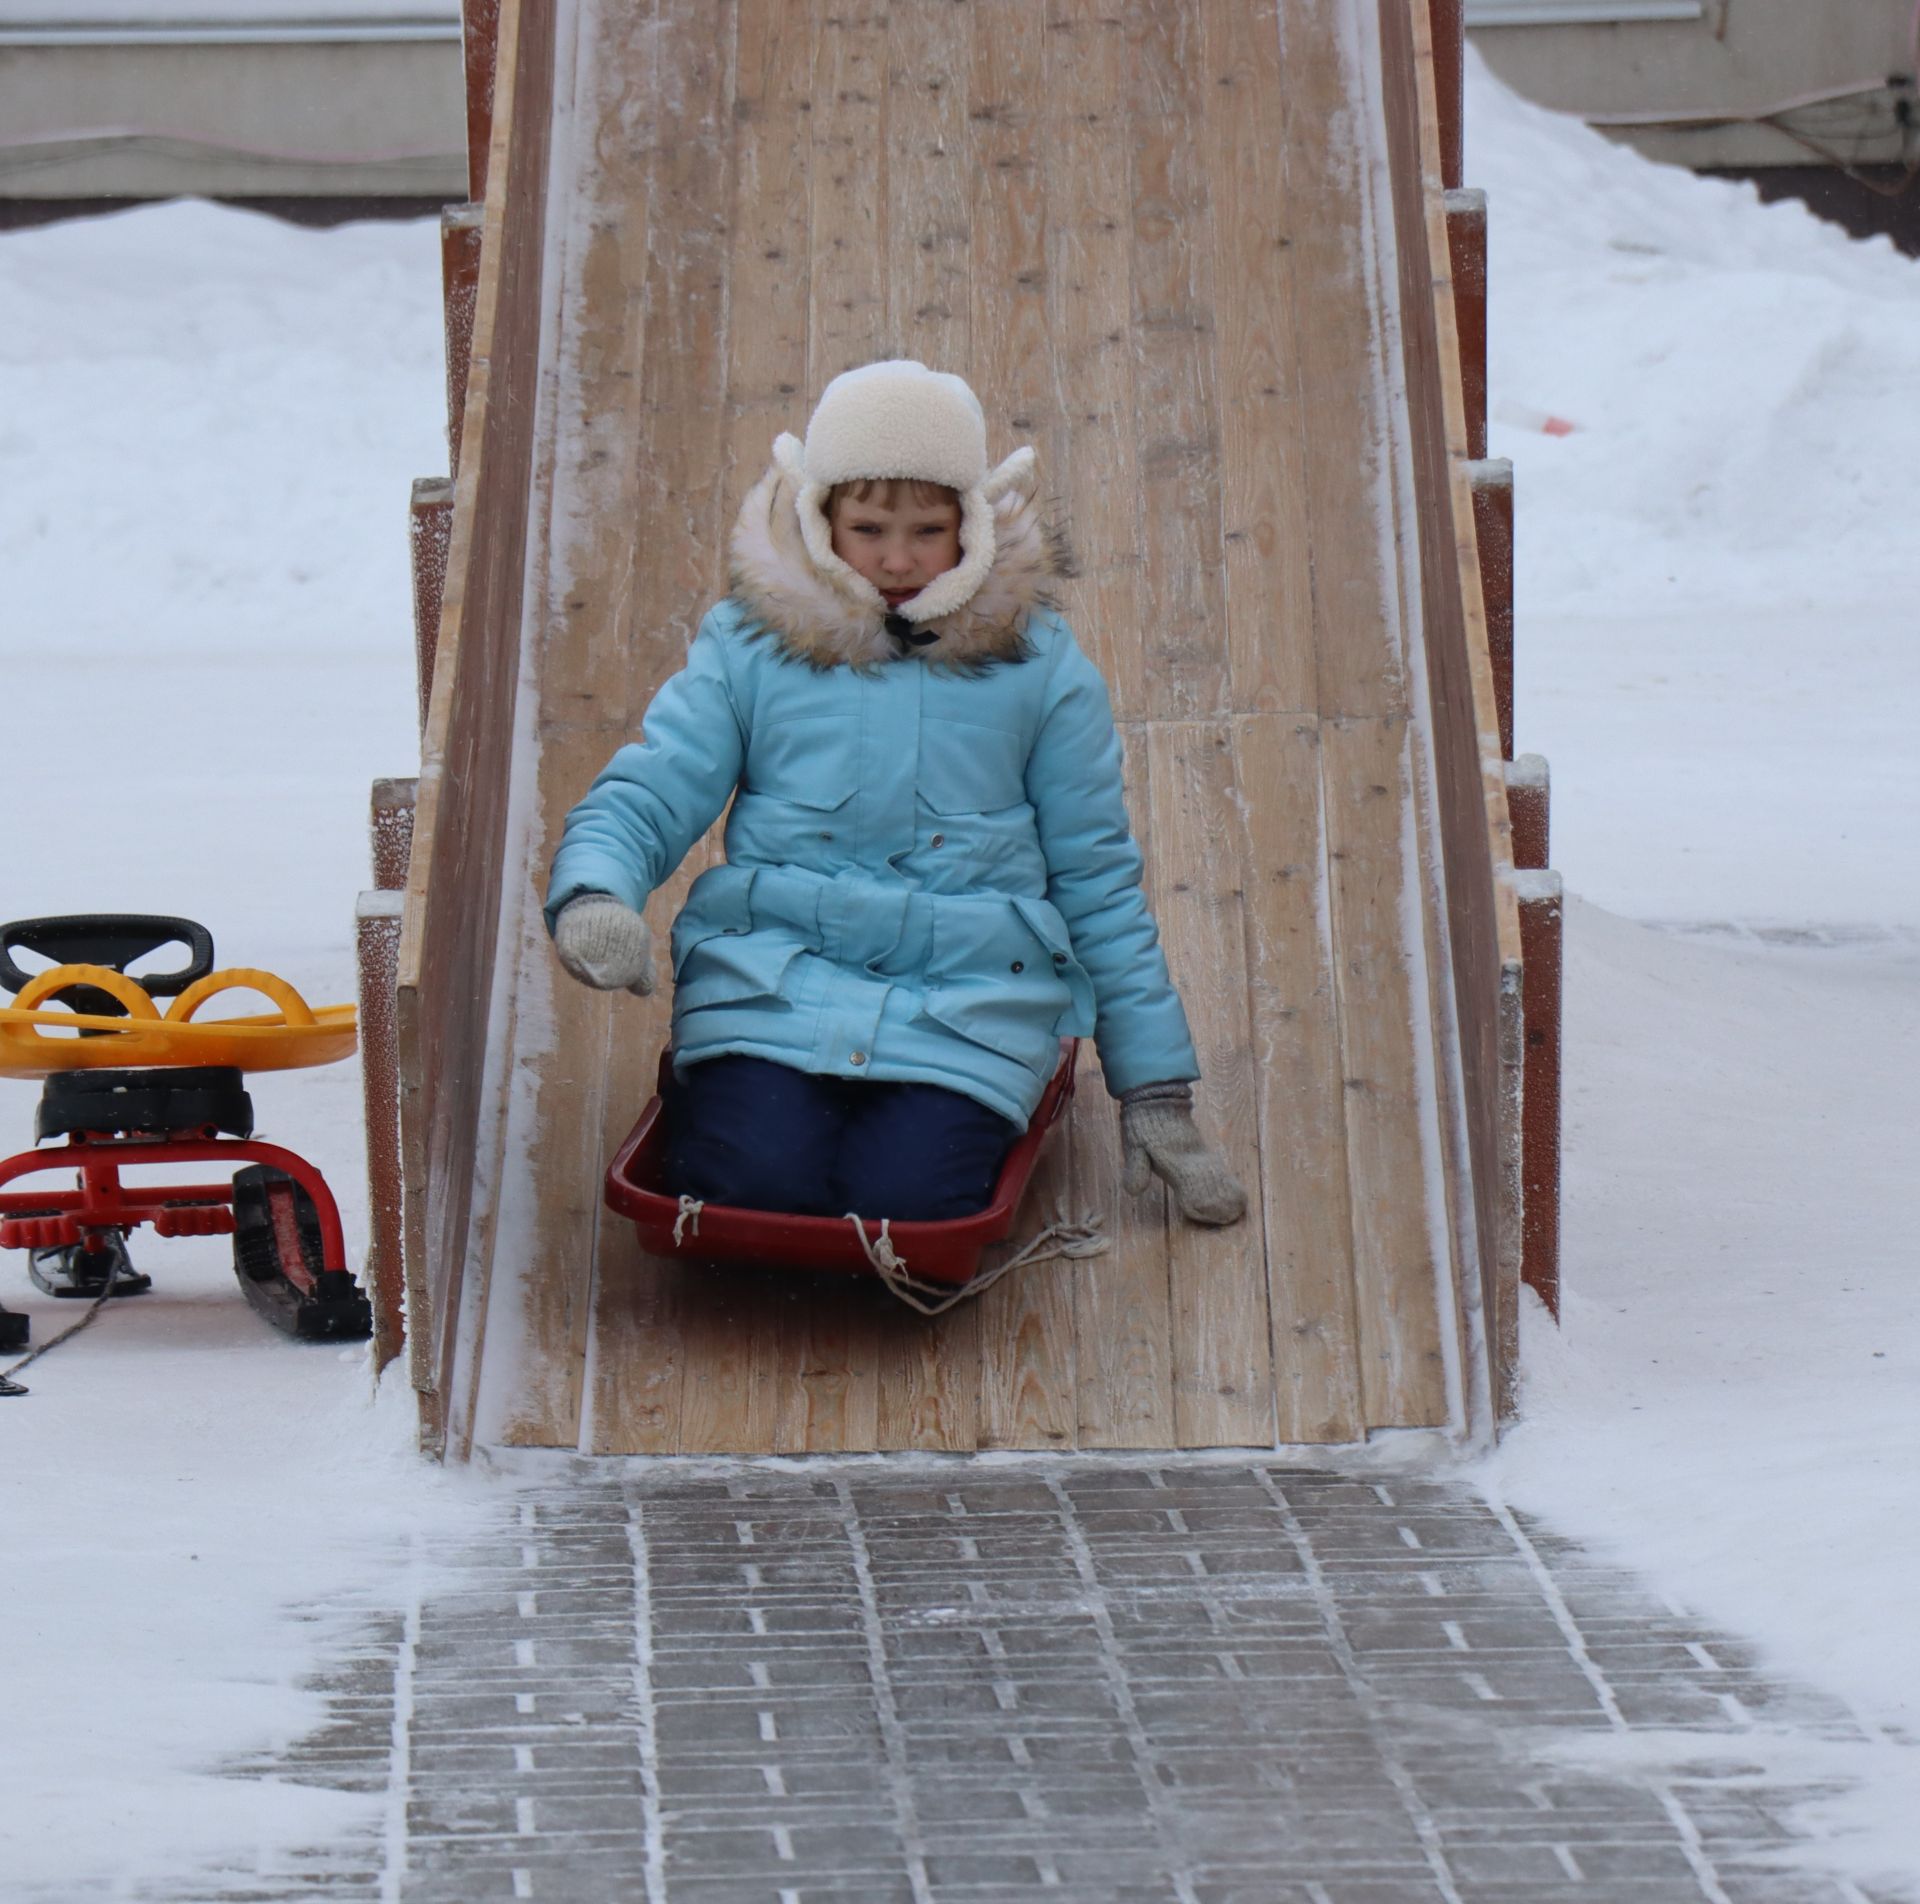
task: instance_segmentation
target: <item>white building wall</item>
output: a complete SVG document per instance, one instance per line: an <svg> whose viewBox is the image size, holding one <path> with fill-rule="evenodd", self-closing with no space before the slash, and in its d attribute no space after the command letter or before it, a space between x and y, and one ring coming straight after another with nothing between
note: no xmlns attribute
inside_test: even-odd
<svg viewBox="0 0 1920 1904"><path fill-rule="evenodd" d="M296 7L279 0L197 0L191 8L165 0L0 0L0 198L215 196L465 196L465 122L458 7L447 0L404 7L391 0L318 0Z"/></svg>
<svg viewBox="0 0 1920 1904"><path fill-rule="evenodd" d="M1851 164L1902 163L1920 158L1920 123L1901 127L1897 106L1903 98L1914 115L1916 0L1466 0L1469 35L1492 69L1527 98L1592 119L1654 157L1694 166L1768 166L1824 163L1816 145Z"/></svg>

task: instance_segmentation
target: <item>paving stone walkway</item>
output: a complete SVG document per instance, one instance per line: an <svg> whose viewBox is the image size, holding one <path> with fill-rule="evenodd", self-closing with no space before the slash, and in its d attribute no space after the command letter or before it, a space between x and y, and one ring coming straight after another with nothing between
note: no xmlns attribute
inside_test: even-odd
<svg viewBox="0 0 1920 1904"><path fill-rule="evenodd" d="M1757 1781L1739 1746L1768 1728L1839 1742L1863 1737L1843 1707L1754 1672L1748 1653L1567 1545L1495 1512L1457 1484L1205 1461L1139 1467L1086 1462L1001 1466L587 1464L507 1499L486 1537L428 1569L432 1590L378 1629L329 1682L336 1722L273 1772L397 1795L389 1831L195 1898L626 1904L1530 1904L1886 1904L1900 1896L1779 1859L1804 1841L1795 1813L1817 1790ZM1581 1744L1676 1730L1701 1737L1683 1775L1624 1768Z"/></svg>

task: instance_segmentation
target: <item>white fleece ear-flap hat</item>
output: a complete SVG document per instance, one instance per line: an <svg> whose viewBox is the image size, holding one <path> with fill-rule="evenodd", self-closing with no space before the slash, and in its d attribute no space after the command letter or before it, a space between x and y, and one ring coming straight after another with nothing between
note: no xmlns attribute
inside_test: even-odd
<svg viewBox="0 0 1920 1904"><path fill-rule="evenodd" d="M857 480L916 479L947 485L960 495L962 560L905 604L899 612L914 624L928 624L967 605L991 571L996 553L995 504L1003 494L1029 480L1036 453L1024 446L989 472L983 406L964 379L909 359L894 359L843 372L828 384L810 420L804 444L788 433L775 441L774 459L798 481L797 509L807 554L842 589L885 609L880 592L833 552L825 501L835 484Z"/></svg>

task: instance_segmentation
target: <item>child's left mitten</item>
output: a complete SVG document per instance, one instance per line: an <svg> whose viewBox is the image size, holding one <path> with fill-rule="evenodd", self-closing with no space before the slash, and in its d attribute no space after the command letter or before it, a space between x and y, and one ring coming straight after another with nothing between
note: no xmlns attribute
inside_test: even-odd
<svg viewBox="0 0 1920 1904"><path fill-rule="evenodd" d="M557 955L566 971L579 981L600 990L625 989L640 996L650 995L655 988L650 931L642 915L605 893L581 893L567 902L555 920L553 936Z"/></svg>
<svg viewBox="0 0 1920 1904"><path fill-rule="evenodd" d="M1239 1222L1248 1207L1245 1192L1217 1151L1206 1142L1193 1119L1191 1090L1184 1082L1142 1085L1121 1095L1121 1118L1124 1149L1123 1188L1130 1194L1139 1194L1156 1174L1170 1187L1181 1216L1191 1222L1217 1227Z"/></svg>

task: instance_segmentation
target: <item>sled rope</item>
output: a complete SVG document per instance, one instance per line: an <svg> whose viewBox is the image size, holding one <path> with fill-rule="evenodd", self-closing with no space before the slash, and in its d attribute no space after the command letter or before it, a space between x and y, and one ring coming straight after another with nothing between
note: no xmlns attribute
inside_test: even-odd
<svg viewBox="0 0 1920 1904"><path fill-rule="evenodd" d="M81 1332L91 1324L114 1293L116 1280L110 1275L106 1284L81 1316L59 1334L35 1348L22 1358L0 1373L0 1398L31 1393L26 1386L12 1379L18 1372Z"/></svg>
<svg viewBox="0 0 1920 1904"><path fill-rule="evenodd" d="M923 1315L936 1316L978 1296L1014 1270L1054 1258L1087 1258L1107 1252L1111 1243L1092 1212L1078 1220L1055 1218L1012 1257L957 1289L918 1282L909 1275L907 1260L897 1252L890 1233L890 1219L880 1219L878 1238L869 1237L863 1218L849 1211L846 1218L853 1226L869 1263L892 1296Z"/></svg>
<svg viewBox="0 0 1920 1904"><path fill-rule="evenodd" d="M674 1245L679 1248L683 1243L690 1222L692 1236L698 1238L700 1218L705 1206L704 1201L683 1193L679 1198L678 1213L672 1231Z"/></svg>

